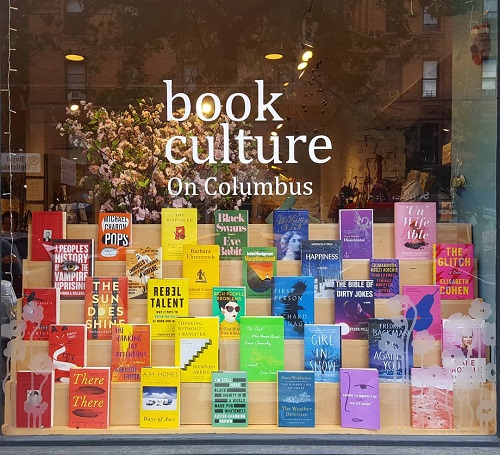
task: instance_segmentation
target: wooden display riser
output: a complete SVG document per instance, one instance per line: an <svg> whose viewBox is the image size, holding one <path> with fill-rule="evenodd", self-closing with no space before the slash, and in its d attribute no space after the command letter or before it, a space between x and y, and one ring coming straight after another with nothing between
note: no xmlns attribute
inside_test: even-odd
<svg viewBox="0 0 500 455"><path fill-rule="evenodd" d="M249 383L249 428L211 428L211 384L184 383L181 387L181 427L175 430L139 429L139 383L112 383L110 428L104 431L100 430L68 429L67 425L68 389L67 384L55 384L55 426L49 429L19 429L14 426L15 382L9 380L6 391L6 413L3 431L6 435L73 434L202 433L285 433L290 434L373 433L365 430L344 429L340 427L339 384L316 383L316 428L277 428L276 423L276 383ZM495 430L493 422L488 428L481 426L473 411L481 400L495 402L494 389L489 383L473 390L455 391L455 430L416 430L411 428L408 385L397 383L381 383L381 434L493 434ZM432 261L402 261L400 263L400 284L432 284ZM368 366L368 342L364 340L344 340L342 344L342 363L344 367L362 368ZM23 287L51 287L51 268L49 262L33 262L27 259L24 263ZM374 258L389 258L394 256L394 226L386 223L374 225ZM442 243L472 243L472 234L470 225L450 224L438 224L438 241ZM88 345L88 366L109 366L111 357L111 341L89 340ZM220 340L220 370L239 370L239 340ZM133 225L133 247L160 245L160 225ZM285 370L303 370L303 342L299 340L285 340ZM173 340L153 340L152 345L152 365L174 365ZM61 323L82 323L84 319L84 300L61 300ZM221 261L220 285L235 286L242 284L242 265L240 261ZM343 279L369 279L369 260L344 260L343 265ZM272 246L272 225L249 225L249 246ZM315 303L315 323L334 323L334 307L332 299L318 299ZM125 275L125 263L117 261L96 261L95 276L109 277ZM311 224L310 239L338 239L338 224ZM129 323L146 323L146 300L129 300ZM97 225L68 225L67 238L97 238ZM455 313L467 314L470 301L442 300L442 317L446 318ZM247 299L247 315L271 315L270 299ZM435 341L433 349L423 357L415 356L414 367L440 364L441 342ZM211 316L211 299L190 299L190 316ZM300 261L278 261L278 276L300 275ZM214 242L214 225L198 225L198 244L210 244ZM182 263L178 261L163 261L163 277L182 277ZM27 358L38 352L47 352L48 342L26 342ZM376 299L375 317L389 317L386 299ZM14 364L15 369L27 369L29 360L19 360Z"/></svg>

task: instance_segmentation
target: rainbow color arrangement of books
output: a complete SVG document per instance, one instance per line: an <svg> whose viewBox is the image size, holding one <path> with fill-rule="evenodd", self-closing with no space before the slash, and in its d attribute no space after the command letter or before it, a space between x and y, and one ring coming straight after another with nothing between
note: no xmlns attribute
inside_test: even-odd
<svg viewBox="0 0 500 455"><path fill-rule="evenodd" d="M433 274L434 282L439 288L440 295L444 299L456 300L463 299L474 299L474 251L473 244L433 244Z"/></svg>
<svg viewBox="0 0 500 455"><path fill-rule="evenodd" d="M180 424L180 403L181 395L180 368L171 366L155 366L151 367L142 367L140 373L141 377L140 382L140 407L139 426L142 428L178 428Z"/></svg>
<svg viewBox="0 0 500 455"><path fill-rule="evenodd" d="M399 259L416 260L432 260L432 250L437 238L436 211L436 202L395 202L394 207L395 252L395 257Z"/></svg>

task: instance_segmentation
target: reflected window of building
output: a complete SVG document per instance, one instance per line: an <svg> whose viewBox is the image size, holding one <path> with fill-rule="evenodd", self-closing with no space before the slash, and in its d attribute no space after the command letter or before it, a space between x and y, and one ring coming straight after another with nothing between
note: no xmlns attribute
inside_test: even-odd
<svg viewBox="0 0 500 455"><path fill-rule="evenodd" d="M80 35L84 33L86 29L86 24L83 5L80 0L67 0L65 4L64 29L65 34L70 35Z"/></svg>
<svg viewBox="0 0 500 455"><path fill-rule="evenodd" d="M86 73L86 67L84 63L78 62L66 62L66 76L67 98L70 106L82 100L86 99L87 78Z"/></svg>
<svg viewBox="0 0 500 455"><path fill-rule="evenodd" d="M401 21L402 13L404 10L404 2L401 0L394 0L388 3L386 7L386 32L391 33L397 33L400 28L405 25Z"/></svg>
<svg viewBox="0 0 500 455"><path fill-rule="evenodd" d="M388 94L389 98L396 98L400 95L402 88L403 73L402 68L402 64L400 59L391 58L385 60L385 81Z"/></svg>
<svg viewBox="0 0 500 455"><path fill-rule="evenodd" d="M482 62L482 83L481 87L484 95L496 95L496 75L497 59L489 59Z"/></svg>
<svg viewBox="0 0 500 455"><path fill-rule="evenodd" d="M430 97L432 98L437 97L438 65L438 62L435 60L425 60L423 63L423 68L422 91L422 97Z"/></svg>
<svg viewBox="0 0 500 455"><path fill-rule="evenodd" d="M437 17L433 17L431 13L429 11L427 7L425 7L423 11L423 30L426 32L435 31L439 31L440 29L439 18Z"/></svg>
<svg viewBox="0 0 500 455"><path fill-rule="evenodd" d="M496 19L498 14L498 4L497 0L485 0L483 4L483 16L484 18L489 20L494 19Z"/></svg>

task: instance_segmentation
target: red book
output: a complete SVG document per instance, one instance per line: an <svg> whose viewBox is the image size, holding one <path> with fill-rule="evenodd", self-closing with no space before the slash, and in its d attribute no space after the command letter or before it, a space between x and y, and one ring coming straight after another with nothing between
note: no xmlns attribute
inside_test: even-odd
<svg viewBox="0 0 500 455"><path fill-rule="evenodd" d="M82 367L86 365L87 347L87 330L85 324L73 324L69 325L55 324L51 324L49 330L49 354L55 366L55 382L69 382L69 370L73 367Z"/></svg>
<svg viewBox="0 0 500 455"><path fill-rule="evenodd" d="M69 415L68 426L71 428L89 428L98 429L107 428L109 424L110 371L110 367L85 367L83 368L72 368L70 371L69 394Z"/></svg>
<svg viewBox="0 0 500 455"><path fill-rule="evenodd" d="M22 300L22 318L26 323L26 328L23 338L25 340L49 340L49 328L50 324L58 324L60 311L60 296L59 289L55 288L24 288Z"/></svg>
<svg viewBox="0 0 500 455"><path fill-rule="evenodd" d="M52 248L52 240L57 238L62 239L66 238L66 213L61 211L44 211L40 212L32 212L31 237L31 261L50 261L51 259L49 252Z"/></svg>
<svg viewBox="0 0 500 455"><path fill-rule="evenodd" d="M49 428L53 426L54 408L54 376L53 372L46 371L42 372L26 371L17 371L16 398L16 426L20 428Z"/></svg>
<svg viewBox="0 0 500 455"><path fill-rule="evenodd" d="M398 202L394 204L395 253L395 257L399 259L418 260L432 260L432 249L437 237L436 212L436 202L410 202Z"/></svg>
<svg viewBox="0 0 500 455"><path fill-rule="evenodd" d="M53 239L53 246L52 279L54 287L60 289L60 293L61 299L83 299L85 294L85 278L93 276L94 270L94 239Z"/></svg>
<svg viewBox="0 0 500 455"><path fill-rule="evenodd" d="M473 244L433 244L433 264L434 284L439 285L440 294L443 299L457 300L462 299L474 299L474 255Z"/></svg>
<svg viewBox="0 0 500 455"><path fill-rule="evenodd" d="M140 382L141 376L141 368L144 366L151 367L151 326L148 324L113 324L112 328L111 343L111 382Z"/></svg>
<svg viewBox="0 0 500 455"><path fill-rule="evenodd" d="M98 260L104 261L107 260L121 261L125 261L126 255L126 249L131 246L132 236L132 213L109 213L99 212L98 229L97 254Z"/></svg>
<svg viewBox="0 0 500 455"><path fill-rule="evenodd" d="M127 323L128 303L128 278L124 277L116 277L112 278L100 277L88 277L85 282L85 321L87 328L88 339L92 339L111 340L111 324L122 324Z"/></svg>

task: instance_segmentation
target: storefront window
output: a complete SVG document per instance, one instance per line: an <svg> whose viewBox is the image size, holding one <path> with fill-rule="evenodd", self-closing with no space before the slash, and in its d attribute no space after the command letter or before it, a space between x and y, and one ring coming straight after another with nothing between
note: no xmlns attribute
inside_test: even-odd
<svg viewBox="0 0 500 455"><path fill-rule="evenodd" d="M364 433L459 436L496 434L497 156L497 2L387 1L276 0L272 2L237 1L23 1L11 0L2 3L1 100L2 304L2 378L5 395L4 435L92 434L93 429L134 434L150 430L213 433L230 426L237 432L343 434L359 428Z"/></svg>

